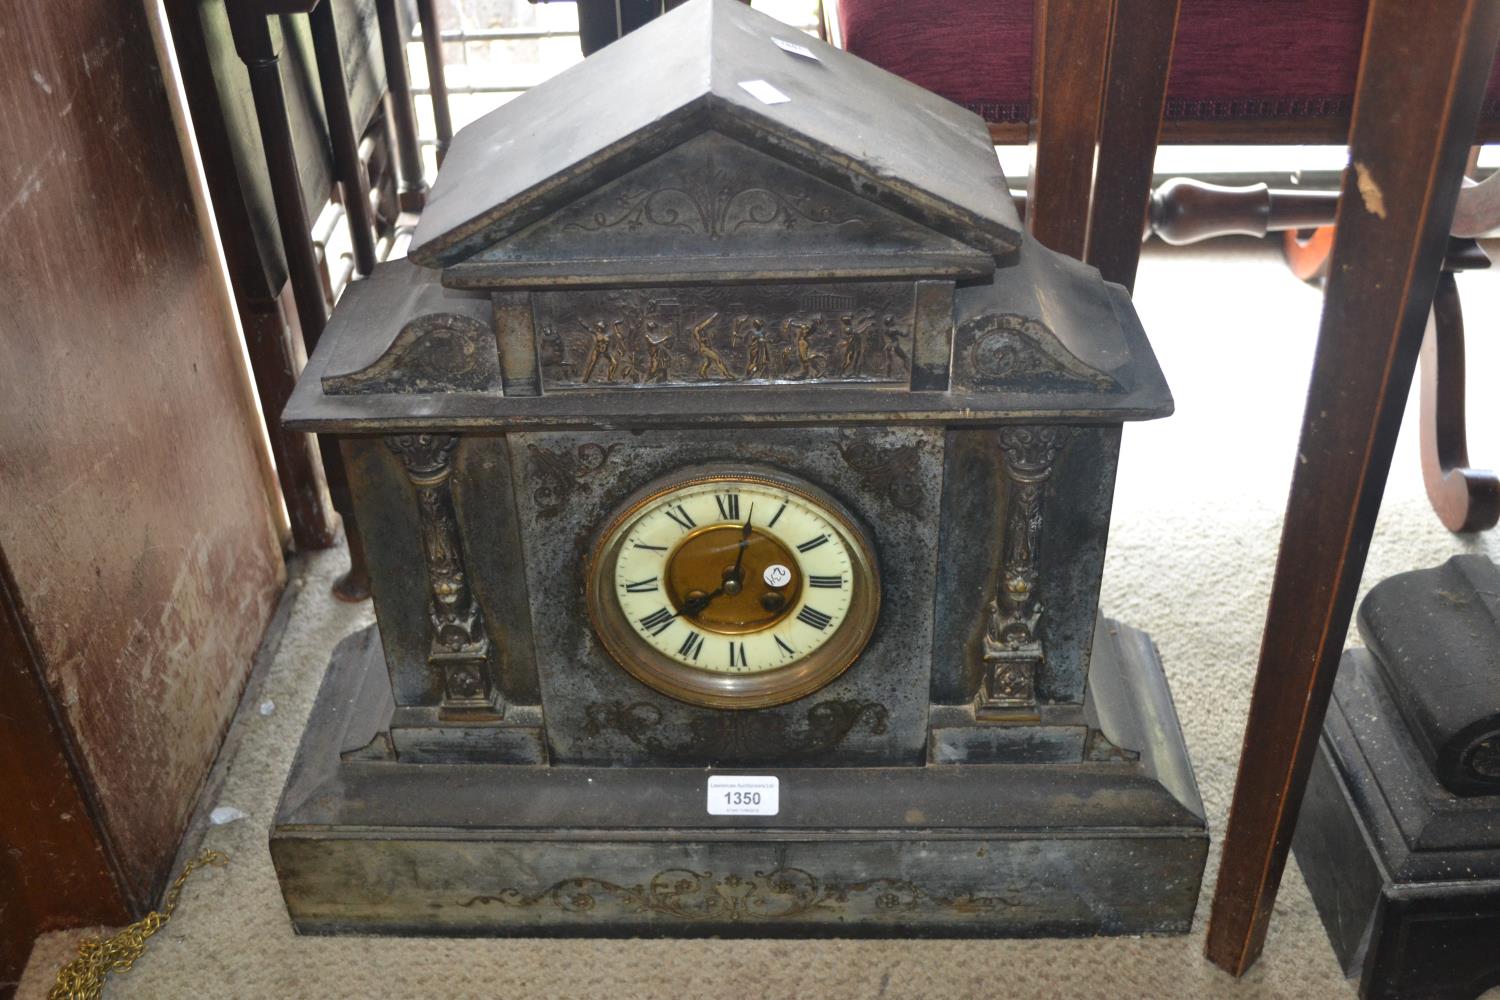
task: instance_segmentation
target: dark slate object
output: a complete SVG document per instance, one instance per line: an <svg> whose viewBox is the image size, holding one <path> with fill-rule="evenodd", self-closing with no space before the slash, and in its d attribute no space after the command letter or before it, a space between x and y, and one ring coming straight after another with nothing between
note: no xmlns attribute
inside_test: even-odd
<svg viewBox="0 0 1500 1000"><path fill-rule="evenodd" d="M1496 742L1500 731L1500 572L1483 556L1458 556L1435 568L1397 575L1373 587L1360 609L1358 627L1369 648L1348 650L1341 664L1292 848L1346 974L1359 977L1362 998L1471 998L1500 983L1500 799L1493 785Z"/></svg>
<svg viewBox="0 0 1500 1000"><path fill-rule="evenodd" d="M378 626L339 647L272 830L272 853L297 927L318 932L797 934L1067 934L1183 932L1190 926L1209 838L1180 731L1150 638L1100 618L1097 603L1123 422L1167 415L1172 399L1125 290L1023 236L980 119L731 0L694 0L459 133L437 181L409 260L390 261L345 292L283 416L291 427L340 436L367 550ZM650 483L709 471L792 477L837 503L870 540L881 609L852 665L809 694L764 708L714 709L642 684L612 656L591 625L586 572L603 530ZM744 771L781 780L783 812L774 818L707 816L705 779Z"/></svg>
<svg viewBox="0 0 1500 1000"><path fill-rule="evenodd" d="M926 223L938 232L1001 257L1019 246L1021 226L980 118L855 57L820 43L740 4L711 0L684 5L471 125L455 137L414 237L412 259L426 266L452 266L703 131L716 131L841 189ZM776 44L778 39L810 53L803 55Z"/></svg>

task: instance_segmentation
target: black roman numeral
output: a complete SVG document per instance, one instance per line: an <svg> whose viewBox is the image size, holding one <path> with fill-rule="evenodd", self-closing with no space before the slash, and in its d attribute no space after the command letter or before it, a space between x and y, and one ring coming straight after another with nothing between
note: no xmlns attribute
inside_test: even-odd
<svg viewBox="0 0 1500 1000"><path fill-rule="evenodd" d="M825 533L798 545L797 548L799 552L805 553L813 550L821 546L829 541L829 536Z"/></svg>
<svg viewBox="0 0 1500 1000"><path fill-rule="evenodd" d="M625 587L626 592L637 593L651 592L659 590L658 583L658 578L654 576L653 577L639 581L627 583Z"/></svg>
<svg viewBox="0 0 1500 1000"><path fill-rule="evenodd" d="M722 519L739 521L740 513L740 496L736 493L715 495L715 499Z"/></svg>
<svg viewBox="0 0 1500 1000"><path fill-rule="evenodd" d="M731 640L729 642L729 665L732 667L748 666L744 642L738 642Z"/></svg>
<svg viewBox="0 0 1500 1000"><path fill-rule="evenodd" d="M696 632L690 632L679 648L678 654L693 660L697 659L703 647L704 639Z"/></svg>
<svg viewBox="0 0 1500 1000"><path fill-rule="evenodd" d="M820 588L842 589L843 583L842 575L826 576L810 575L808 579L811 587Z"/></svg>
<svg viewBox="0 0 1500 1000"><path fill-rule="evenodd" d="M783 502L771 519L769 521L767 525L768 528L773 527L787 507L787 503Z"/></svg>
<svg viewBox="0 0 1500 1000"><path fill-rule="evenodd" d="M778 635L775 639L778 646L788 654L794 654L795 650L784 642Z"/></svg>
<svg viewBox="0 0 1500 1000"><path fill-rule="evenodd" d="M671 626L676 616L665 609L661 608L640 620L641 625L654 636L659 635Z"/></svg>
<svg viewBox="0 0 1500 1000"><path fill-rule="evenodd" d="M680 504L674 508L668 508L665 513L676 523L685 530L689 530L696 527L696 523Z"/></svg>
<svg viewBox="0 0 1500 1000"><path fill-rule="evenodd" d="M648 545L640 542L635 542L634 545L635 548L653 551L663 552L667 551L667 547L665 546Z"/></svg>
<svg viewBox="0 0 1500 1000"><path fill-rule="evenodd" d="M798 620L821 631L826 629L832 620L830 616L809 606L804 606L797 616Z"/></svg>

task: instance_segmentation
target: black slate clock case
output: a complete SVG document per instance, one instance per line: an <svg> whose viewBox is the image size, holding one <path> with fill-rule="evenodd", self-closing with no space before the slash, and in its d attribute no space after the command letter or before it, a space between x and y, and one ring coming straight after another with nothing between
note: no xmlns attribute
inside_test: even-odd
<svg viewBox="0 0 1500 1000"><path fill-rule="evenodd" d="M1187 931L1207 850L1207 828L1160 664L1147 636L1099 616L1097 602L1122 422L1169 414L1170 396L1125 291L1024 237L982 122L963 110L730 0L694 0L462 131L451 147L407 259L386 264L346 293L284 413L289 426L340 436L369 555L378 623L337 649L277 814L270 846L293 922L303 932L697 934L1073 934ZM635 680L592 631L584 599L589 554L628 498L660 476L724 467L779 470L831 495L870 533L880 571L880 618L860 657L840 676L803 698L770 708L723 710L681 702ZM705 809L706 784L717 774L778 779L775 815L716 816Z"/></svg>

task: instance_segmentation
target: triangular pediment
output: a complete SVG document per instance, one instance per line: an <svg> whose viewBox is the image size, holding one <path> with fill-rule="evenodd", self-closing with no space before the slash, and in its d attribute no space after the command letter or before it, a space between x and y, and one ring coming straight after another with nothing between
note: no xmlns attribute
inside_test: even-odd
<svg viewBox="0 0 1500 1000"><path fill-rule="evenodd" d="M977 116L863 60L811 38L735 0L692 0L466 127L454 139L414 236L410 257L423 266L452 268L705 132L715 132L995 259L1012 255L1021 241L1021 226L983 123Z"/></svg>
<svg viewBox="0 0 1500 1000"><path fill-rule="evenodd" d="M983 278L994 272L993 257L865 198L859 197L728 136L711 131L698 135L445 270L444 282L454 287L612 283L659 283L665 279L714 277L771 280L908 277Z"/></svg>

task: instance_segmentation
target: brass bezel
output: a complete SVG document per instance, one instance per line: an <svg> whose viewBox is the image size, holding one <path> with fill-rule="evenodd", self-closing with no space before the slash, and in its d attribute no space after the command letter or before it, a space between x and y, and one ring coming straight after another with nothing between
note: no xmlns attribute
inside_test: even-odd
<svg viewBox="0 0 1500 1000"><path fill-rule="evenodd" d="M840 502L811 484L776 471L736 466L733 471L683 474L656 481L632 497L599 535L586 574L586 605L595 634L614 661L639 681L670 697L690 704L721 709L758 709L792 702L821 688L843 673L860 655L874 631L880 608L879 569L869 537ZM665 655L641 638L625 619L613 585L615 563L628 526L643 509L667 495L698 486L734 482L783 490L817 506L844 538L851 556L851 605L842 623L829 639L804 659L757 674L729 675L689 667Z"/></svg>

